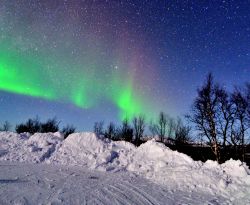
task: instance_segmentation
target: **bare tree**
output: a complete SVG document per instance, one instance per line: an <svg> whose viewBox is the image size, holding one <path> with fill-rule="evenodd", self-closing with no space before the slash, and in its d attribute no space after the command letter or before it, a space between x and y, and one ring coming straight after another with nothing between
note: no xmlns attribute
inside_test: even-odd
<svg viewBox="0 0 250 205"><path fill-rule="evenodd" d="M235 121L233 129L234 129L234 139L235 141L239 141L242 148L242 159L244 162L245 152L245 147L244 149L245 143L246 133L249 128L249 121L248 114L249 102L247 98L247 95L243 94L245 93L239 89L236 88L233 94L232 95L232 101L235 107L235 114L234 119Z"/></svg>
<svg viewBox="0 0 250 205"><path fill-rule="evenodd" d="M191 139L190 135L191 127L189 126L184 125L181 119L181 118L178 117L176 121L175 132L175 143L178 144L183 144L187 143L191 141Z"/></svg>
<svg viewBox="0 0 250 205"><path fill-rule="evenodd" d="M216 114L218 110L218 96L216 92L217 87L218 86L214 85L212 74L208 74L206 81L203 86L199 89L198 90L198 95L195 100L192 109L192 114L189 118L195 125L201 136L205 136L209 141L209 143L217 161L219 162L220 160L220 152L219 141L217 131L217 123L218 119Z"/></svg>
<svg viewBox="0 0 250 205"><path fill-rule="evenodd" d="M172 138L174 138L174 134L176 125L175 119L171 117L169 117L167 121L167 137L174 139Z"/></svg>
<svg viewBox="0 0 250 205"><path fill-rule="evenodd" d="M72 125L68 125L64 127L63 126L62 132L64 136L64 140L65 139L71 134L75 132L76 128Z"/></svg>
<svg viewBox="0 0 250 205"><path fill-rule="evenodd" d="M234 113L235 113L232 101L231 102L230 96L225 89L221 87L217 87L216 90L216 94L218 98L218 109L216 114L218 121L217 120L218 125L217 132L222 141L222 147L225 148L226 144L231 144L232 140L230 142L230 139L232 139L233 135L232 127L234 123Z"/></svg>
<svg viewBox="0 0 250 205"><path fill-rule="evenodd" d="M248 102L247 114L248 126L249 128L250 126L250 83L247 83L246 85L246 89L245 93L247 94L245 94L247 102Z"/></svg>
<svg viewBox="0 0 250 205"><path fill-rule="evenodd" d="M34 119L31 119L31 118L26 121L26 123L17 124L15 129L17 133L21 133L28 132L32 134L39 132L41 132L41 123L37 115Z"/></svg>
<svg viewBox="0 0 250 205"><path fill-rule="evenodd" d="M153 135L158 135L160 137L160 141L163 142L167 132L167 118L168 118L166 114L164 112L160 112L158 119L156 122L156 123L151 122L151 124L149 128Z"/></svg>
<svg viewBox="0 0 250 205"><path fill-rule="evenodd" d="M41 122L40 128L41 126L40 131L40 132L44 133L53 132L57 132L59 131L59 127L60 121L59 122L55 116L54 118L50 119L49 118L46 122L42 123Z"/></svg>
<svg viewBox="0 0 250 205"><path fill-rule="evenodd" d="M0 131L10 131L11 127L11 124L7 121L6 120L1 128L0 126Z"/></svg>
<svg viewBox="0 0 250 205"><path fill-rule="evenodd" d="M146 124L145 126L145 117L141 115L139 116L134 118L133 120L133 124L135 139L135 143L138 147L140 141L143 136L143 135L145 128Z"/></svg>
<svg viewBox="0 0 250 205"><path fill-rule="evenodd" d="M104 130L103 125L104 127L104 122L102 121L98 122L95 122L94 125L94 133L97 133L95 134L100 135L104 134Z"/></svg>
<svg viewBox="0 0 250 205"><path fill-rule="evenodd" d="M116 128L114 123L110 122L107 127L106 131L105 132L105 137L111 139L115 139L116 137Z"/></svg>
<svg viewBox="0 0 250 205"><path fill-rule="evenodd" d="M119 134L121 139L126 140L124 141L132 142L133 136L133 129L131 127L127 118L125 118L122 123L122 128L121 126L120 132Z"/></svg>

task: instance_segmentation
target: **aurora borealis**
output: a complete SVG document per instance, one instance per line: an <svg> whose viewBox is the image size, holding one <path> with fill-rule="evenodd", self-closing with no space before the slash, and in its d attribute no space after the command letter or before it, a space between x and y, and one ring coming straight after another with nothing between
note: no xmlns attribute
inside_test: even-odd
<svg viewBox="0 0 250 205"><path fill-rule="evenodd" d="M0 67L0 81L1 79L0 89L12 93L45 99L45 100L69 102L80 108L86 109L94 105L99 99L97 98L107 98L117 106L120 110L120 118L122 119L126 117L130 118L138 114L145 112L142 102L140 100L134 93L132 79L124 76L127 74L114 73L109 81L105 78L97 81L93 80L97 74L98 71L96 67L90 64L87 67L90 71L80 65L75 67L75 72L70 75L69 74L63 65L53 67L53 70L45 68L46 59L41 57L37 58L32 55L25 55L21 52L19 53L13 50L9 50L2 47L2 51L0 55L1 62ZM54 66L54 63L50 63L49 66ZM126 79L121 79L123 75Z"/></svg>
<svg viewBox="0 0 250 205"><path fill-rule="evenodd" d="M195 1L175 1L89 0L76 0L72 1L54 0L33 0L15 1L2 0L0 6L0 122L6 120L15 123L36 115L46 118L56 116L65 123L71 123L82 129L90 129L94 121L105 120L105 122L121 120L125 117L131 118L139 114L145 114L149 120L163 110L172 115L180 115L187 112L195 93L195 89L203 80L207 72L212 71L217 79L229 86L250 80L250 50L248 45L250 41L250 28L249 3L243 1L239 2L195 3Z"/></svg>

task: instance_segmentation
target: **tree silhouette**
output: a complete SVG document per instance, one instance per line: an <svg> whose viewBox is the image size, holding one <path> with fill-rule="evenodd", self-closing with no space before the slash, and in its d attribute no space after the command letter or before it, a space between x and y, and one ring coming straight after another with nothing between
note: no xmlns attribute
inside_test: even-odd
<svg viewBox="0 0 250 205"><path fill-rule="evenodd" d="M191 129L191 127L189 126L184 125L181 119L181 118L178 117L176 121L175 128L175 144L177 145L181 144L185 144L189 142L190 141L191 141L190 133Z"/></svg>
<svg viewBox="0 0 250 205"><path fill-rule="evenodd" d="M163 112L160 112L158 119L156 122L156 123L151 122L151 124L149 128L153 135L158 135L160 137L160 141L163 142L167 132L167 120L168 116Z"/></svg>
<svg viewBox="0 0 250 205"><path fill-rule="evenodd" d="M120 134L119 134L121 138L122 139L129 142L132 142L133 136L133 129L131 127L127 118L125 118L122 123L122 126L120 130Z"/></svg>
<svg viewBox="0 0 250 205"><path fill-rule="evenodd" d="M16 128L15 129L17 133L21 133L28 132L32 134L36 133L37 132L41 132L41 122L40 122L38 117L37 117L33 119L28 119L23 125L23 123L16 125Z"/></svg>
<svg viewBox="0 0 250 205"><path fill-rule="evenodd" d="M209 141L209 143L217 161L219 162L220 160L220 151L218 135L217 130L217 125L218 120L217 115L219 101L218 98L217 90L218 86L214 84L213 77L211 73L207 76L207 78L203 86L199 89L198 90L198 95L195 99L192 109L192 114L189 118L195 125L201 136L205 136Z"/></svg>
<svg viewBox="0 0 250 205"><path fill-rule="evenodd" d="M215 123L218 123L217 130L217 132L222 141L222 147L225 148L226 144L231 144L230 140L232 137L233 136L232 127L234 123L234 113L235 113L232 101L230 98L230 96L224 88L218 86L217 88L216 86L216 93L218 100L218 106L216 116L217 114L217 122Z"/></svg>
<svg viewBox="0 0 250 205"><path fill-rule="evenodd" d="M248 98L247 94L245 95L241 90L236 88L232 95L232 101L235 107L234 126L234 142L239 141L242 148L242 159L244 162L245 152L245 147L244 149L245 143L246 132L249 128L249 120L248 115L249 103L250 103L247 98Z"/></svg>
<svg viewBox="0 0 250 205"><path fill-rule="evenodd" d="M111 122L108 124L108 125L104 135L106 136L104 137L111 139L115 139L116 137L116 131L115 124Z"/></svg>
<svg viewBox="0 0 250 205"><path fill-rule="evenodd" d="M98 122L95 122L94 125L94 133L96 133L96 135L100 135L104 134L104 127L103 129L104 122L102 121Z"/></svg>
<svg viewBox="0 0 250 205"><path fill-rule="evenodd" d="M1 128L0 126L0 131L10 131L11 127L11 124L7 121L5 121L2 126Z"/></svg>
<svg viewBox="0 0 250 205"><path fill-rule="evenodd" d="M72 125L68 125L64 127L63 128L61 132L63 133L64 136L64 140L65 139L71 134L75 132L76 128Z"/></svg>
<svg viewBox="0 0 250 205"><path fill-rule="evenodd" d="M51 119L49 119L44 123L41 124L41 132L43 133L54 132L58 132L59 130L59 126L60 122L56 119L56 117L55 117Z"/></svg>
<svg viewBox="0 0 250 205"><path fill-rule="evenodd" d="M135 139L135 144L138 146L142 137L143 137L143 134L146 126L145 123L145 117L141 115L139 116L134 118L133 120L133 124Z"/></svg>

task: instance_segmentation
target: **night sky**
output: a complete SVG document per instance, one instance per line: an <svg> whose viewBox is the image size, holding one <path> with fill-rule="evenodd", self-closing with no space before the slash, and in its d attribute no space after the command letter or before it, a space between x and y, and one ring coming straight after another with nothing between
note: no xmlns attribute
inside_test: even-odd
<svg viewBox="0 0 250 205"><path fill-rule="evenodd" d="M148 120L155 117L161 110L174 117L188 113L196 92L197 87L201 85L207 73L211 71L217 80L230 90L235 85L241 85L245 82L250 80L250 1L216 1L126 0L70 0L66 1L60 0L1 0L0 5L0 123L7 120L13 124L24 121L28 118L38 115L42 121L54 116L61 120L61 125L68 124L73 124L80 130L92 130L93 123L100 120L118 122L125 117L130 118L141 113L145 114Z"/></svg>

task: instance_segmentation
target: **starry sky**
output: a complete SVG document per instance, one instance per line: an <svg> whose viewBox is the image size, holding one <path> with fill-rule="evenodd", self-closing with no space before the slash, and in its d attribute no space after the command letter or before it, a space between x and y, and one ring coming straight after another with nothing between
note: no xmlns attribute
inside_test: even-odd
<svg viewBox="0 0 250 205"><path fill-rule="evenodd" d="M78 130L91 130L95 121L103 120L107 123L111 121L118 123L122 119L126 117L131 118L136 115L144 114L148 120L156 117L161 110L174 117L188 112L195 96L197 87L201 85L208 72L212 72L217 80L230 90L235 85L240 85L250 80L250 1L233 1L139 0L15 0L1 0L0 5L0 123L7 120L13 124L25 121L29 117L39 116L41 120L56 116L61 121L61 125L72 124L76 126Z"/></svg>

